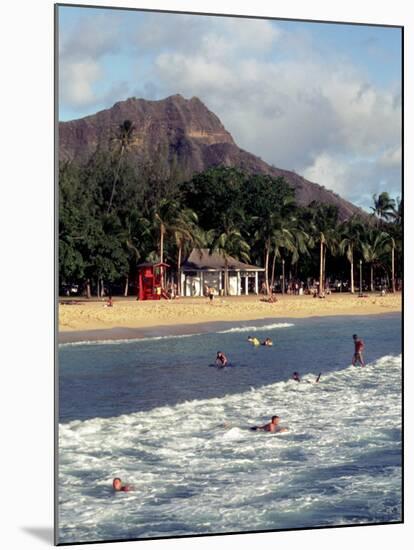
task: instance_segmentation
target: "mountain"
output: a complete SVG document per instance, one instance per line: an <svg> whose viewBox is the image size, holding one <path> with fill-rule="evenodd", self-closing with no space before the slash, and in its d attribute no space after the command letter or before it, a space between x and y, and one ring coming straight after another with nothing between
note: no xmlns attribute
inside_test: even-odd
<svg viewBox="0 0 414 550"><path fill-rule="evenodd" d="M80 119L59 123L59 159L65 161L86 162L98 147L106 151L110 147L111 139L118 131L119 126L126 120L131 120L135 127L134 139L127 155L138 161L144 157L151 159L154 155L165 155L170 161L175 157L187 176L217 165L237 167L249 172L261 173L284 177L294 188L298 203L305 206L314 201L338 206L340 220L344 220L355 214L365 215L362 210L321 185L309 181L294 172L277 168L268 164L258 157L238 147L217 116L208 109L198 98L194 97L188 100L177 94L158 101L131 98L116 103L110 108Z"/></svg>

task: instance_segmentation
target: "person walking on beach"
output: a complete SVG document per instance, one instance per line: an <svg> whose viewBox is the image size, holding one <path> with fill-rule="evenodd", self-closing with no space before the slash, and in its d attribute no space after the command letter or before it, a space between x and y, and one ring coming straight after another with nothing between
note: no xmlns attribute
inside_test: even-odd
<svg viewBox="0 0 414 550"><path fill-rule="evenodd" d="M251 430L256 431L264 431L274 433L280 433L288 431L288 428L279 426L280 421L280 417L276 415L272 416L272 417L270 422L262 426L255 426L251 428Z"/></svg>
<svg viewBox="0 0 414 550"><path fill-rule="evenodd" d="M224 353L220 351L217 352L216 361L216 365L220 367L224 367L228 364L228 360Z"/></svg>
<svg viewBox="0 0 414 550"><path fill-rule="evenodd" d="M355 366L358 362L361 366L365 366L362 353L364 349L364 344L363 340L359 338L357 334L354 334L353 337L355 347L354 350L354 354L352 360L352 365Z"/></svg>

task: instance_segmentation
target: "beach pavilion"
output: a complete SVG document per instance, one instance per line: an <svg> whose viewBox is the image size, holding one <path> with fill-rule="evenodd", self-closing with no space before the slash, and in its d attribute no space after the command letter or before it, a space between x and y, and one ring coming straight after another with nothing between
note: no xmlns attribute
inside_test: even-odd
<svg viewBox="0 0 414 550"><path fill-rule="evenodd" d="M193 250L181 266L181 296L201 296L205 295L205 287L214 288L217 294L221 294L224 287L224 282L225 262L223 257L217 253L210 254L208 249ZM244 263L232 257L228 257L227 260L229 276L229 295L247 295L250 293L259 294L259 273L263 273L265 269L256 266Z"/></svg>

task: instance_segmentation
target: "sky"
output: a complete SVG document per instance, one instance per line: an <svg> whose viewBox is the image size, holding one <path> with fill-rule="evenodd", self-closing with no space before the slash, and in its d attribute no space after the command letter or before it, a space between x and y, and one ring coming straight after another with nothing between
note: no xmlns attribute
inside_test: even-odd
<svg viewBox="0 0 414 550"><path fill-rule="evenodd" d="M353 203L368 209L372 202L372 195L387 191L394 197L401 196L401 34L400 28L337 24L99 9L60 6L59 11L59 120L70 120L80 118L112 106L115 102L132 97L157 100L179 93L189 99L195 95L216 114L239 146L275 166L293 171L336 192Z"/></svg>

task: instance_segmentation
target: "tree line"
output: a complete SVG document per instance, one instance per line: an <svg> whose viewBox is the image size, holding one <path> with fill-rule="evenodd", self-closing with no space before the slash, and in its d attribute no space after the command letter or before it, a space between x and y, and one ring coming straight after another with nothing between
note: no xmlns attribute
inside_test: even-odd
<svg viewBox="0 0 414 550"><path fill-rule="evenodd" d="M124 121L106 149L98 149L85 165L61 161L59 169L59 284L61 293L73 285L88 296L94 293L100 297L105 290L126 294L135 285L137 264L144 261L165 261L171 265L179 287L181 262L193 248L206 248L221 255L225 264L224 293L228 292L229 285L227 264L229 255L264 268L264 283L268 294L280 280L281 265L286 271L288 279L302 280L317 279L319 292L323 292L327 279L348 281L350 291L355 292L356 267L362 260L364 277L372 291L375 286L375 276L385 280L389 290L396 291L396 280L402 277L402 202L391 198L386 191L374 197L370 215L355 216L344 222L339 221L336 206L313 202L306 207L297 205L293 189L284 178L260 174L249 174L238 168L219 166L189 177L181 160L163 150L142 157L139 164L130 151L135 129L130 121Z"/></svg>

